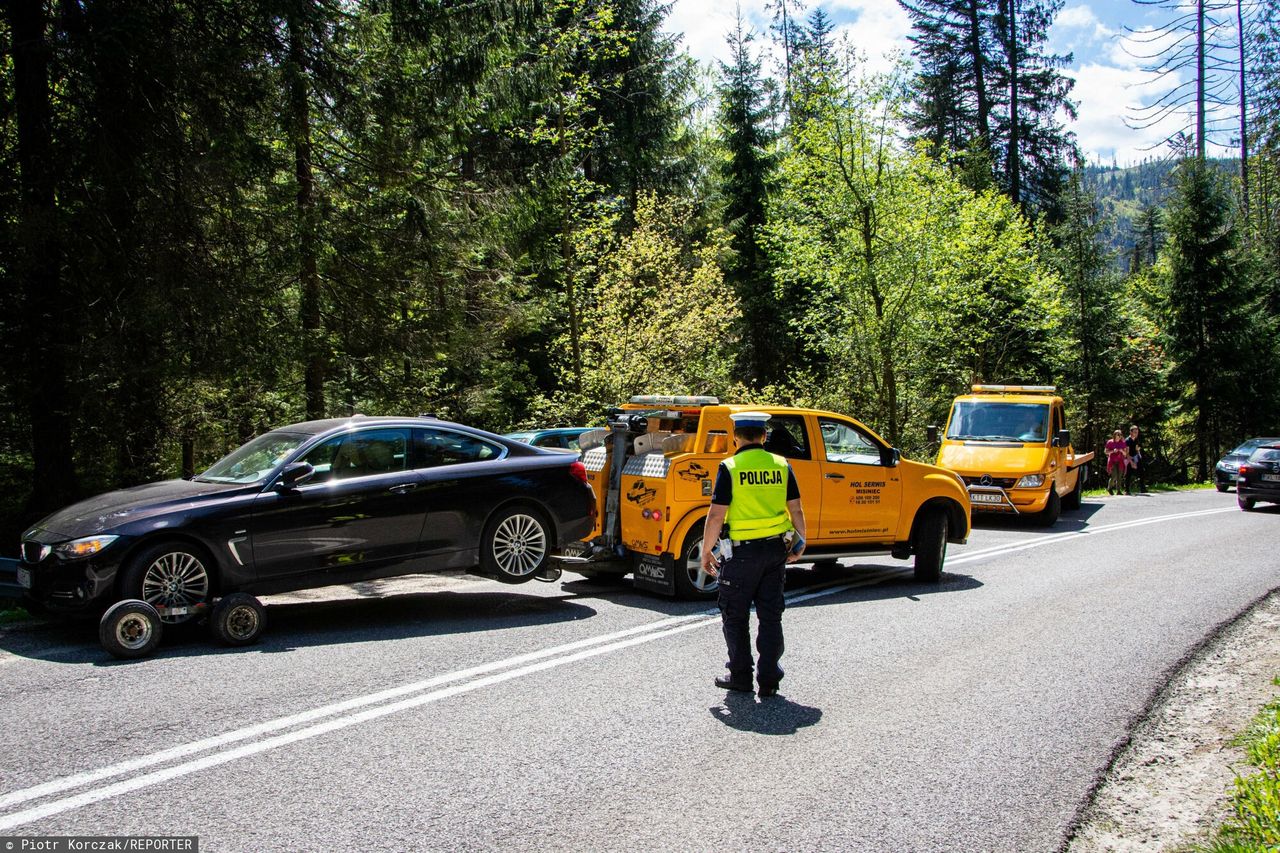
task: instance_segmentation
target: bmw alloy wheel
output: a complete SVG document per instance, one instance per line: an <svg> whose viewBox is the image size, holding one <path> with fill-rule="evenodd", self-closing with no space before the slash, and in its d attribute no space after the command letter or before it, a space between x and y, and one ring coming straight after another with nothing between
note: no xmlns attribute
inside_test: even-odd
<svg viewBox="0 0 1280 853"><path fill-rule="evenodd" d="M524 513L514 513L502 520L494 532L492 542L493 558L502 572L511 577L524 577L533 573L543 562L547 553L547 537L541 522L532 516Z"/></svg>
<svg viewBox="0 0 1280 853"><path fill-rule="evenodd" d="M144 573L142 585L142 598L160 612L162 621L172 624L187 621L190 617L190 612L171 616L168 611L173 608L193 608L207 600L210 586L209 577L204 565L195 555L181 550L164 552L150 564Z"/></svg>

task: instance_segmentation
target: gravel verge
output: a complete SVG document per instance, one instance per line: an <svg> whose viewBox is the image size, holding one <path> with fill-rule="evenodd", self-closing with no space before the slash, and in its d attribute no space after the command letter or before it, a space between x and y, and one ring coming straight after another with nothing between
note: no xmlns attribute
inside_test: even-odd
<svg viewBox="0 0 1280 853"><path fill-rule="evenodd" d="M1231 744L1266 704L1280 696L1280 689L1271 682L1280 672L1280 592L1273 592L1209 639L1177 671L1152 704L1151 709L1118 750L1064 848L1068 853L1150 853L1181 850L1211 840L1217 826L1230 815L1229 794L1235 776L1253 772L1242 751Z"/></svg>

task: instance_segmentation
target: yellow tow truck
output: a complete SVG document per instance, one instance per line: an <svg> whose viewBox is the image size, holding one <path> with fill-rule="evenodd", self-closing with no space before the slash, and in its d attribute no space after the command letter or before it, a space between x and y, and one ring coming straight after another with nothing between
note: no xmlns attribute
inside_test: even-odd
<svg viewBox="0 0 1280 853"><path fill-rule="evenodd" d="M936 427L929 427L929 441L940 444L936 464L958 474L966 485L974 511L1034 515L1046 526L1056 523L1061 511L1078 509L1093 452L1075 453L1066 425L1065 404L1053 386L981 385L972 385L971 394L955 397L940 443Z"/></svg>
<svg viewBox="0 0 1280 853"><path fill-rule="evenodd" d="M636 587L684 598L708 598L716 594L717 580L701 571L702 532L719 463L733 452L731 413L760 410L771 415L765 449L789 459L800 489L808 527L806 562L820 563L869 554L889 554L897 558L915 557L914 576L919 582L939 581L948 542L964 544L969 534L969 495L956 475L932 465L909 461L873 431L852 418L825 411L766 405L723 405L715 397L638 396L608 413L607 427L582 435L583 461L598 501L595 527L586 539L569 547L561 561L566 570L589 576L633 573Z"/></svg>

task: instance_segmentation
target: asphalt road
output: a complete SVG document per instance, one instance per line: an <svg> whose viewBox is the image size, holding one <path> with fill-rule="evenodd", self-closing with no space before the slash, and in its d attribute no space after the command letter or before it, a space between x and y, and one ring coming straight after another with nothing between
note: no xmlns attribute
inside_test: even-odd
<svg viewBox="0 0 1280 853"><path fill-rule="evenodd" d="M97 648L94 626L27 624L0 629L0 835L199 835L202 850L711 849L1057 851L1113 753L1171 671L1216 630L1280 584L1280 507L1240 513L1233 495L1209 491L1088 500L1049 531L1013 520L980 520L967 546L951 548L942 585L916 585L907 563L880 557L833 572L791 572L782 697L764 701L712 687L725 659L718 619L704 606L634 593L629 582L565 581L514 587L468 578L418 578L267 600L270 626L260 645L235 651L213 647L201 635L169 639L153 659L120 664Z"/></svg>

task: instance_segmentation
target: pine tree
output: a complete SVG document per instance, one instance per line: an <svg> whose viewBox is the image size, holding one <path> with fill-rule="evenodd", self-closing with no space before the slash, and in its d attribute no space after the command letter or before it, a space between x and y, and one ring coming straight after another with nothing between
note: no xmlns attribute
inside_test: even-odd
<svg viewBox="0 0 1280 853"><path fill-rule="evenodd" d="M734 254L726 269L726 280L736 293L742 310L743 333L742 370L750 382L763 387L781 378L787 355L780 351L779 342L785 339L785 329L773 291L768 259L758 240L766 221L767 195L775 164L770 148L773 140L769 127L770 112L764 94L760 61L751 54L752 33L746 31L740 14L734 31L728 36L732 62L720 64L719 117L727 156L721 165L724 205L722 217L730 236Z"/></svg>
<svg viewBox="0 0 1280 853"><path fill-rule="evenodd" d="M1203 480L1210 476L1210 466L1229 436L1235 435L1254 394L1259 354L1254 342L1268 340L1258 325L1261 315L1238 252L1239 236L1230 192L1219 175L1197 157L1189 157L1179 165L1176 193L1171 201L1168 223L1167 268L1162 303L1169 354L1177 361L1171 377L1189 390L1185 405L1195 419L1197 478Z"/></svg>

